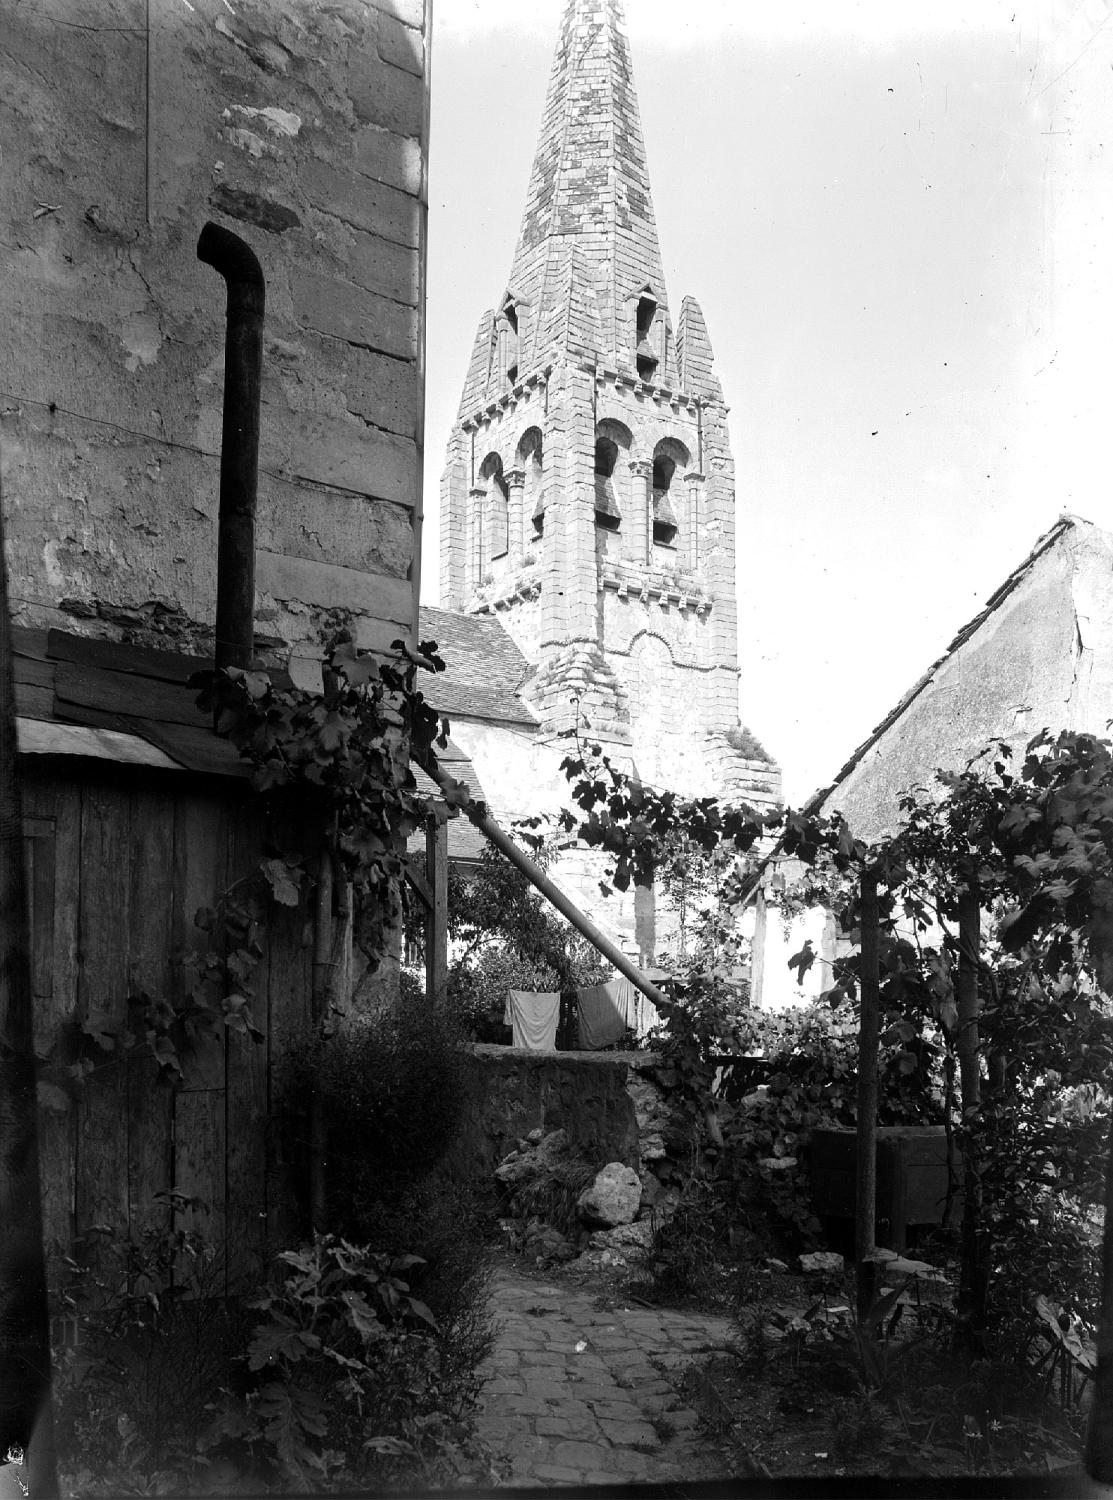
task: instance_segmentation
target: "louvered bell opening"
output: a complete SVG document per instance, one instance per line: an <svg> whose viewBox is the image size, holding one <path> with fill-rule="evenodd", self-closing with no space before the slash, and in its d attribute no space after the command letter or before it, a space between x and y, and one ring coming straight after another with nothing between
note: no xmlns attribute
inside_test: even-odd
<svg viewBox="0 0 1113 1500"><path fill-rule="evenodd" d="M669 499L668 491L655 489L653 499L653 523L652 530L654 544L671 546L674 542L678 529L678 521Z"/></svg>
<svg viewBox="0 0 1113 1500"><path fill-rule="evenodd" d="M653 498L653 513L654 523L671 526L675 530L678 526L678 519L672 507L668 490L655 490Z"/></svg>
<svg viewBox="0 0 1113 1500"><path fill-rule="evenodd" d="M596 525L605 530L617 531L620 525L621 515L614 497L613 482L610 476L597 474L595 478L595 517Z"/></svg>
<svg viewBox="0 0 1113 1500"><path fill-rule="evenodd" d="M639 375L643 380L648 380L654 373L658 364L658 358L654 350L646 339L642 339L638 344L636 350L636 362Z"/></svg>

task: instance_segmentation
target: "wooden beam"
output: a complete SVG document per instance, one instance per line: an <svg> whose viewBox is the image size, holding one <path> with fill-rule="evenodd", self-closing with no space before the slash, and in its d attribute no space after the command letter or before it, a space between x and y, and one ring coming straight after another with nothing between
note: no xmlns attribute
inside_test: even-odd
<svg viewBox="0 0 1113 1500"><path fill-rule="evenodd" d="M605 958L644 995L660 1007L667 1006L668 1000L616 944L606 937L502 829L487 811L485 805L470 798L461 805L455 780L431 757L420 757L417 762L436 783L454 794L454 799L473 823L485 836L575 928Z"/></svg>
<svg viewBox="0 0 1113 1500"><path fill-rule="evenodd" d="M442 1007L447 1000L448 956L448 830L443 811L441 816L431 812L426 821L426 875L431 897L427 907L425 930L427 1000L434 1007Z"/></svg>
<svg viewBox="0 0 1113 1500"><path fill-rule="evenodd" d="M980 1042L978 1020L981 1008L979 985L981 926L980 892L976 882L959 895L959 957L957 991L958 1031L956 1045L959 1061L963 1131L963 1201L961 1270L957 1305L957 1340L967 1353L977 1352L985 1322L988 1291L988 1246L982 1220L982 1200L977 1125L981 1093Z"/></svg>
<svg viewBox="0 0 1113 1500"><path fill-rule="evenodd" d="M26 1452L32 1493L37 1497L57 1496L50 1386L51 1364L38 1151L32 978L27 915L21 792L17 762L13 661L2 519L0 515L0 1101L0 1371L0 1454L16 1446Z"/></svg>
<svg viewBox="0 0 1113 1500"><path fill-rule="evenodd" d="M1113 1127L1111 1125L1108 1148L1105 1191L1105 1219L1102 1262L1102 1291L1097 1343L1097 1362L1092 1403L1088 1427L1085 1458L1087 1471L1091 1478L1103 1484L1113 1484Z"/></svg>
<svg viewBox="0 0 1113 1500"><path fill-rule="evenodd" d="M857 1311L859 1319L865 1318L874 1299L876 1283L876 1267L870 1256L875 1248L879 1019L879 924L877 878L872 872L863 872L860 884L860 1015L858 1062L855 1228Z"/></svg>
<svg viewBox="0 0 1113 1500"><path fill-rule="evenodd" d="M417 860L412 857L406 860L405 869L405 875L410 884L422 901L427 911L433 908L434 902L433 890L426 876L426 872L420 866Z"/></svg>

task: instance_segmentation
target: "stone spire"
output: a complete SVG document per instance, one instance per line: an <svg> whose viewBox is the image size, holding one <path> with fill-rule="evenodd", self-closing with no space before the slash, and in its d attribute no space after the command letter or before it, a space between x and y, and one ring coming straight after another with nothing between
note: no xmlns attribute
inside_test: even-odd
<svg viewBox="0 0 1113 1500"><path fill-rule="evenodd" d="M634 88L629 45L624 26L622 0L567 0L544 108L522 224L502 307L511 306L518 325L519 363L523 373L552 352L594 355L602 362L634 373L638 356L653 361L658 382L667 383L666 371L675 378L675 358L638 104Z"/></svg>
<svg viewBox="0 0 1113 1500"><path fill-rule="evenodd" d="M690 296L670 316L621 0L566 0L520 231L508 278L480 320L442 481L442 601L451 608L496 616L532 665L523 689L547 738L587 723L594 738L647 781L692 795L725 794L767 803L776 797L778 771L761 756L751 760L739 719L734 468L723 395L703 312Z"/></svg>

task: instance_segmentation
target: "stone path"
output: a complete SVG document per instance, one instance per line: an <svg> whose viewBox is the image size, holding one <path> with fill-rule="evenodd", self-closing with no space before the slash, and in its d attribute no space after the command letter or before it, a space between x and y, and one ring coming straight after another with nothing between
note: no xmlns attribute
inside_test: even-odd
<svg viewBox="0 0 1113 1500"><path fill-rule="evenodd" d="M501 1266L496 1270L492 1292L496 1345L481 1371L486 1376L476 1428L495 1454L509 1460L513 1485L587 1484L725 1477L728 1468L696 1433L696 1414L684 1404L677 1388L682 1370L703 1350L724 1345L731 1329L727 1318L618 1305L614 1310L599 1311L592 1291L534 1280Z"/></svg>

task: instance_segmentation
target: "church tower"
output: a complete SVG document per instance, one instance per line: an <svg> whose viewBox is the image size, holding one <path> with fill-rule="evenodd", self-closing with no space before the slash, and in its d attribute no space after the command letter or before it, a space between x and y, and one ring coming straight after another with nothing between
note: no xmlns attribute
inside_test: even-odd
<svg viewBox="0 0 1113 1500"><path fill-rule="evenodd" d="M723 397L702 312L690 296L674 311L665 284L621 0L566 0L518 243L496 306L481 316L442 482L441 590L444 607L495 615L534 667L524 693L548 734L585 723L588 734L646 781L692 795L718 794L768 804L779 795L779 773L739 722L734 473Z"/></svg>

